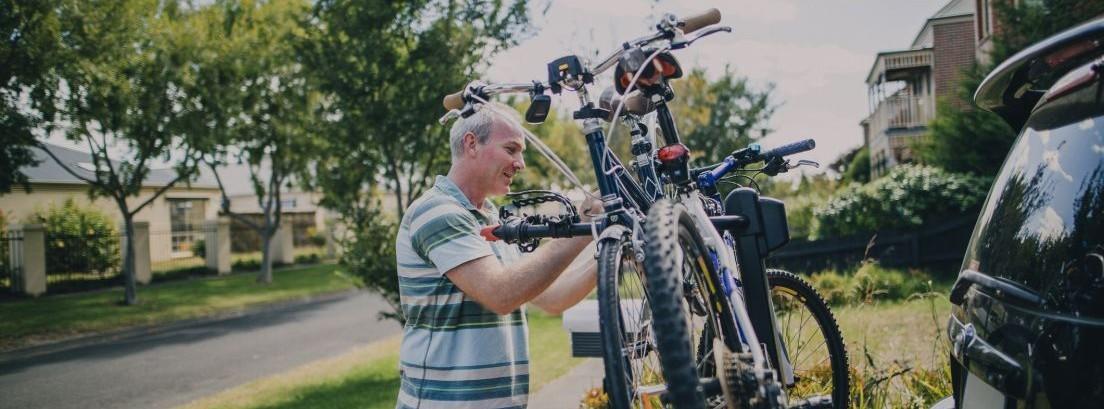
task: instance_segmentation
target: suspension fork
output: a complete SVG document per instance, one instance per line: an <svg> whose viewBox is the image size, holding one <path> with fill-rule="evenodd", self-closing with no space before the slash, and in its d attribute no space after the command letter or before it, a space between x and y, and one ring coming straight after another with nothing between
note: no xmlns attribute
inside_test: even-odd
<svg viewBox="0 0 1104 409"><path fill-rule="evenodd" d="M630 201L629 205L636 208L646 214L651 204L655 200L650 198L643 188L631 178L628 172L617 157L608 152L604 136L597 119L592 118L584 120L584 130L597 181L603 200L607 198L627 196ZM612 212L617 209L607 208L606 212Z"/></svg>

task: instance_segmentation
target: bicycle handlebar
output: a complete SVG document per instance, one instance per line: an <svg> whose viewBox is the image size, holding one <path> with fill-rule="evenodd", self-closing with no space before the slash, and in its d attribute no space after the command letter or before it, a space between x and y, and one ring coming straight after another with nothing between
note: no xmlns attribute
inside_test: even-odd
<svg viewBox="0 0 1104 409"><path fill-rule="evenodd" d="M464 101L463 96L464 90L451 94L445 96L443 100L443 105L446 110L460 109L464 106Z"/></svg>
<svg viewBox="0 0 1104 409"><path fill-rule="evenodd" d="M537 84L546 88L550 84L530 83L523 84L508 84L476 85L470 84L460 91L445 96L442 102L445 109L450 111L462 109L473 93L485 98L499 94L508 93L531 92ZM661 23L657 32L625 43L622 49L615 50L591 70L594 76L599 75L616 64L624 50L632 48L642 46L661 39L670 39L673 35L671 30L665 29L665 24ZM673 28L680 28L684 34L688 34L707 26L719 23L721 18L720 12L714 7L699 14L676 21ZM670 23L666 23L666 27L670 27Z"/></svg>
<svg viewBox="0 0 1104 409"><path fill-rule="evenodd" d="M721 19L721 15L718 9L714 8L711 8L695 16L685 18L678 23L685 35L691 33L703 27L719 23Z"/></svg>
<svg viewBox="0 0 1104 409"><path fill-rule="evenodd" d="M560 238L584 236L592 235L592 225L588 223L576 223L567 225L555 224L533 224L522 221L498 225L488 226L479 231L486 241L496 241L501 240L512 244L542 238Z"/></svg>
<svg viewBox="0 0 1104 409"><path fill-rule="evenodd" d="M783 157L811 150L815 148L815 141L812 139L808 139L777 147L768 151L760 153L759 156L766 158L773 157Z"/></svg>

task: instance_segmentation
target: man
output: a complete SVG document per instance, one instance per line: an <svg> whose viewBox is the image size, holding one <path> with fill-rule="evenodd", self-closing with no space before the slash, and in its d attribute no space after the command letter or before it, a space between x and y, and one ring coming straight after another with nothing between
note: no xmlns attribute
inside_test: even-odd
<svg viewBox="0 0 1104 409"><path fill-rule="evenodd" d="M523 259L515 245L486 241L478 232L485 226L498 224L497 211L487 198L507 194L514 176L526 166L522 156L525 146L522 131L510 108L492 102L468 118L459 119L450 132L452 162L448 175L436 177L435 185L410 205L401 223L396 242L401 304L406 321L400 354L401 382L397 408L505 408L526 406L529 380L528 330L523 306L527 301L551 313L559 313L583 299L596 286L596 264L591 260L565 272L575 257L592 241L589 237L551 240Z"/></svg>

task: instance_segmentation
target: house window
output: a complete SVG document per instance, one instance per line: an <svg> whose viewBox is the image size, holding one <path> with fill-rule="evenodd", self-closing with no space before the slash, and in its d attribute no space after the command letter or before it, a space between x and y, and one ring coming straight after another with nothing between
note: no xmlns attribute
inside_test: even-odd
<svg viewBox="0 0 1104 409"><path fill-rule="evenodd" d="M170 211L171 241L173 255L191 255L193 243L200 238L202 233L200 230L206 214L206 199L167 199Z"/></svg>

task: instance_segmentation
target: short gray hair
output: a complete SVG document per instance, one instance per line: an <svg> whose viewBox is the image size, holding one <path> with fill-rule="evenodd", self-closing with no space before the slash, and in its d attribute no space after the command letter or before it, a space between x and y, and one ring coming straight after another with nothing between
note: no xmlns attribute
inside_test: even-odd
<svg viewBox="0 0 1104 409"><path fill-rule="evenodd" d="M461 156L463 149L463 136L470 132L476 136L477 143L482 145L487 143L491 135L496 119L504 125L512 126L520 128L519 116L514 108L498 102L492 101L482 105L474 114L466 118L459 118L452 126L450 132L450 141L451 157L455 159Z"/></svg>

